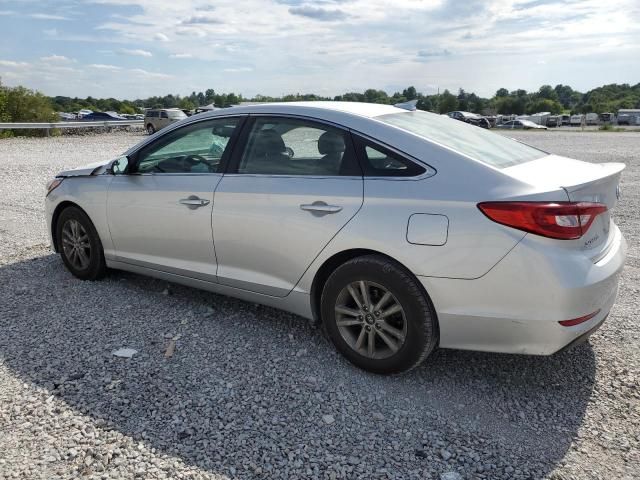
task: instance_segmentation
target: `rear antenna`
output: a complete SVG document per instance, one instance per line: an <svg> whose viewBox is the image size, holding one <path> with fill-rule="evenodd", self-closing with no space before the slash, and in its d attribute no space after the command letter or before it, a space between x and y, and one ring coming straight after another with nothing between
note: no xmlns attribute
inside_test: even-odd
<svg viewBox="0 0 640 480"><path fill-rule="evenodd" d="M410 101L394 104L394 108L395 107L403 109L410 111L414 111L418 108L417 107L418 100L416 99Z"/></svg>

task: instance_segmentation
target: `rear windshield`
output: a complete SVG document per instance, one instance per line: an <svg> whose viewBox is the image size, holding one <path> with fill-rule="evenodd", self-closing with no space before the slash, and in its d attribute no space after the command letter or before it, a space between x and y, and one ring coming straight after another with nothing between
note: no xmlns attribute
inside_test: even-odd
<svg viewBox="0 0 640 480"><path fill-rule="evenodd" d="M443 116L421 111L414 111L383 115L374 118L390 125L398 127L447 147L476 160L498 168L504 168L544 157L547 153L485 129Z"/></svg>

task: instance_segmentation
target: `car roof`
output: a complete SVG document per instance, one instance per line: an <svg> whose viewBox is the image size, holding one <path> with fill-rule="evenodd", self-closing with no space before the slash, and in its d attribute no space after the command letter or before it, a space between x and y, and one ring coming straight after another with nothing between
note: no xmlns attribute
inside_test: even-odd
<svg viewBox="0 0 640 480"><path fill-rule="evenodd" d="M339 117L354 117L352 116L371 118L387 114L405 112L408 110L390 105L355 102L312 101L310 102L296 102L264 103L226 108L200 114L201 118L239 114L286 114L308 116L327 119Z"/></svg>

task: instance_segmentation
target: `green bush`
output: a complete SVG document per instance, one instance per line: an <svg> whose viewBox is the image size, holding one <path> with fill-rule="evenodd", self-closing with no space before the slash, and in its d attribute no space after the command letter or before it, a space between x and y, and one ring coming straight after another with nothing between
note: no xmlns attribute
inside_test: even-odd
<svg viewBox="0 0 640 480"><path fill-rule="evenodd" d="M0 82L0 122L49 122L56 121L57 117L53 109L49 98L40 93L20 86L16 87L9 87L3 86ZM12 132L14 135L35 136L39 136L46 133L38 130L17 130Z"/></svg>

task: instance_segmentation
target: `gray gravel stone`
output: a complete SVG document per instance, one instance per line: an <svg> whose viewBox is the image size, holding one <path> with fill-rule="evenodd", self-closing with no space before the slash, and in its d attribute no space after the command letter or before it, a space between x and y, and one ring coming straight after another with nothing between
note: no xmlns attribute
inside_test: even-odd
<svg viewBox="0 0 640 480"><path fill-rule="evenodd" d="M622 161L628 166L622 177L623 197L614 215L629 243L628 261L621 278L619 298L609 318L588 343L548 358L438 350L420 368L400 377L371 376L352 367L333 350L319 330L291 314L123 272L113 272L102 282L82 282L72 277L48 248L42 206L43 185L59 170L113 157L144 137L134 134L0 139L0 431L0 479L120 479L124 478L177 479L330 478L446 479L640 479L640 321L640 133L548 132L507 132L546 150L595 162ZM115 358L110 352L133 344L138 351L132 361ZM169 340L178 342L174 356L164 358Z"/></svg>

